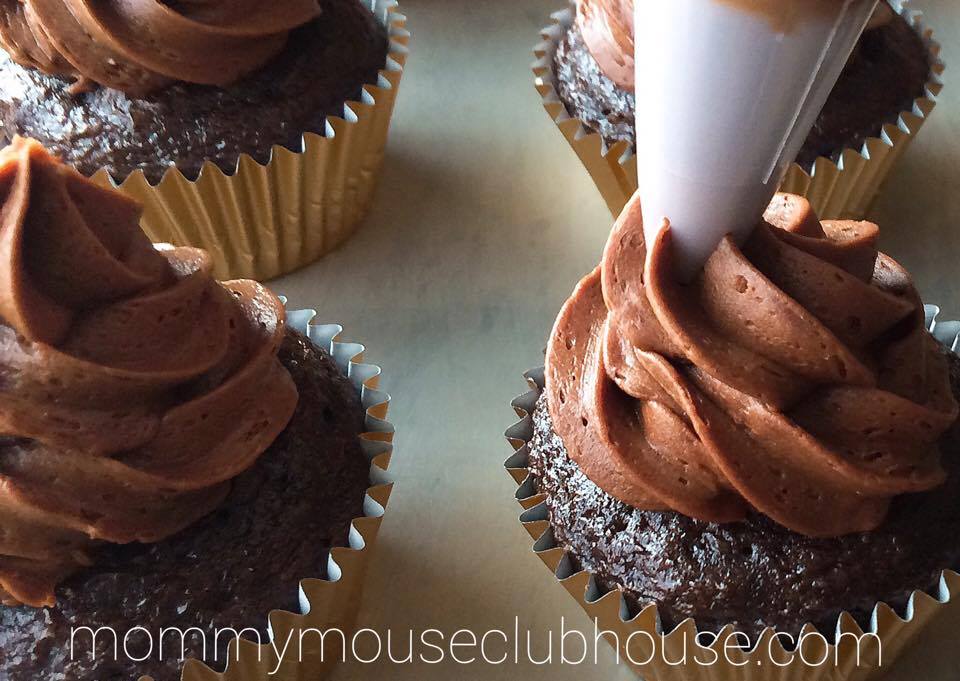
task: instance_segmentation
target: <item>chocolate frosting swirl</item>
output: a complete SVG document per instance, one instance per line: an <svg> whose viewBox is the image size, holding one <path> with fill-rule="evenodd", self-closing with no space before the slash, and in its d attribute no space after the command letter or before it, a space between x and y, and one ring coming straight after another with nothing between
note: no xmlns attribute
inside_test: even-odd
<svg viewBox="0 0 960 681"><path fill-rule="evenodd" d="M619 87L631 92L635 89L634 32L634 0L578 0L576 20L586 45L603 72Z"/></svg>
<svg viewBox="0 0 960 681"><path fill-rule="evenodd" d="M140 205L116 191L102 188L51 158L36 142L19 139L0 152L0 194L3 204L0 231L0 601L7 604L51 605L57 582L90 562L97 543L155 542L177 532L213 510L225 497L231 479L252 465L286 425L297 403L297 389L276 356L285 329L283 305L270 291L252 281L216 282L211 275L211 260L204 251L188 248L155 249L139 227Z"/></svg>
<svg viewBox="0 0 960 681"><path fill-rule="evenodd" d="M284 47L289 31L315 18L320 12L317 0L174 0L0 0L0 44L17 63L56 75L76 78L79 88L95 83L139 96L178 80L209 85L227 85L264 64Z"/></svg>
<svg viewBox="0 0 960 681"><path fill-rule="evenodd" d="M932 489L945 481L937 440L957 419L958 407L951 394L945 356L925 328L923 307L907 272L877 249L878 228L869 222L818 221L804 198L779 194L746 244L741 249L728 237L717 247L693 284L679 285L672 271L669 224L649 248L644 240L639 198L633 198L612 231L600 267L582 280L558 317L547 351L546 383L551 417L571 457L600 488L629 505L650 510L674 510L703 521L736 522L753 509L794 531L811 536L837 536L876 529L884 520L893 496Z"/></svg>

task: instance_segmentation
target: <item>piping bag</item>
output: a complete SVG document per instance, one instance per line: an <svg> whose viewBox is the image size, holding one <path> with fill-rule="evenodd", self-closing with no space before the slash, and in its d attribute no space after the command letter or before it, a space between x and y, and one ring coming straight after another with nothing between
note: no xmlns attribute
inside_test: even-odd
<svg viewBox="0 0 960 681"><path fill-rule="evenodd" d="M808 135L859 38L877 6L879 0L637 0L634 4L638 175L646 241L651 244L669 220L678 275L691 279L727 233L740 245L750 235Z"/></svg>

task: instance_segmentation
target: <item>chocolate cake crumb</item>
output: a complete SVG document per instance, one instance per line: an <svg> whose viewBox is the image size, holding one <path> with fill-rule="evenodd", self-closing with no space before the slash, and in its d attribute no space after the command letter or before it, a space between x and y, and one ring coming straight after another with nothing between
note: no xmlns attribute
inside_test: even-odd
<svg viewBox="0 0 960 681"><path fill-rule="evenodd" d="M541 395L533 415L534 433L530 445L529 468L546 503L555 540L570 553L577 567L592 572L604 588L621 590L635 611L656 602L666 632L691 616L702 631L718 632L728 623L755 642L765 627L797 637L805 624L813 623L825 637L832 637L840 611L849 611L865 629L877 602L885 602L901 614L908 599L915 589L935 594L943 570L960 568L960 540L955 530L960 522L960 426L956 426L941 440L949 482L928 493L898 496L885 523L877 531L835 538L815 539L793 533L758 513L741 523L719 524L698 521L674 512L647 511L629 507L599 489L568 456L562 440L553 429L545 395ZM954 394L960 397L960 358L950 353L951 375Z"/></svg>

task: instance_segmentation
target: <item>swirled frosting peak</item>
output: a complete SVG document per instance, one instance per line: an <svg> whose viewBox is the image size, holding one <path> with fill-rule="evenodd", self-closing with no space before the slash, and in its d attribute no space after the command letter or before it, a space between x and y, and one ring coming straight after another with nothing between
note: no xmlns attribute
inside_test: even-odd
<svg viewBox="0 0 960 681"><path fill-rule="evenodd" d="M577 22L586 45L604 73L619 87L631 91L635 89L634 44L634 0L579 0L577 7Z"/></svg>
<svg viewBox="0 0 960 681"><path fill-rule="evenodd" d="M153 542L163 539L205 516L225 498L231 479L249 467L287 424L297 402L297 389L276 356L285 329L283 304L261 285L248 281L217 283L211 276L211 260L204 251L187 248L155 249L139 227L140 205L116 191L100 187L50 157L36 142L17 139L0 153L0 548L0 603L41 606L53 603L55 584L90 561L99 543Z"/></svg>
<svg viewBox="0 0 960 681"><path fill-rule="evenodd" d="M876 529L884 520L893 496L933 489L945 480L937 440L958 418L945 357L924 326L924 310L907 272L876 248L878 228L869 222L818 221L803 198L779 194L743 248L727 238L717 247L693 284L680 285L673 274L668 223L654 244L645 244L639 199L628 205L612 232L600 266L581 281L557 319L547 352L546 385L551 418L570 455L590 479L615 498L639 508L676 511L704 521L735 522L754 510L795 532L811 536L837 536Z"/></svg>
<svg viewBox="0 0 960 681"><path fill-rule="evenodd" d="M238 79L270 60L285 46L288 32L319 15L318 0L87 0L0 0L0 44L16 62L56 75L75 78L81 87L92 82L140 96L177 80L203 84L225 85Z"/></svg>

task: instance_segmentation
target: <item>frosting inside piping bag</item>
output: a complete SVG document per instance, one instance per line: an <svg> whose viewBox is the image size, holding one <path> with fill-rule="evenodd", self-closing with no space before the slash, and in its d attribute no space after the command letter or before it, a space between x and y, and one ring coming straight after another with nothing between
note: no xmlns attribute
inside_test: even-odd
<svg viewBox="0 0 960 681"><path fill-rule="evenodd" d="M51 74L77 78L78 84L95 83L140 96L178 80L203 84L226 85L261 66L283 49L289 31L316 18L320 12L317 0L179 0L174 2L155 0L0 0L0 43L15 61Z"/></svg>
<svg viewBox="0 0 960 681"><path fill-rule="evenodd" d="M673 269L668 224L654 244L645 243L639 198L635 196L614 227L599 267L581 281L557 318L547 351L546 384L551 417L571 456L591 480L615 498L638 508L676 511L704 521L737 522L753 509L791 530L810 536L836 536L875 529L883 522L893 496L932 489L945 481L937 441L958 417L944 355L925 328L923 307L908 274L893 260L877 251L878 227L867 222L818 221L805 199L779 193L742 249L728 237L721 242L692 283L680 285Z"/></svg>
<svg viewBox="0 0 960 681"><path fill-rule="evenodd" d="M139 227L140 205L116 191L102 188L50 157L36 142L17 139L0 153L0 194L3 206L0 239L0 600L5 604L51 605L57 582L91 562L97 543L155 542L177 532L212 511L227 494L230 480L253 464L290 420L297 401L297 389L276 355L285 330L283 305L270 291L250 280L219 283L212 278L210 257L202 250L187 248L155 249Z"/></svg>
<svg viewBox="0 0 960 681"><path fill-rule="evenodd" d="M579 0L577 4L577 22L585 43L604 74L622 89L633 93L635 87L634 0ZM868 30L879 28L893 19L893 12L887 2L883 1L878 6L867 26ZM731 3L736 2L741 3L746 0L722 0ZM837 0L826 0L833 3Z"/></svg>

